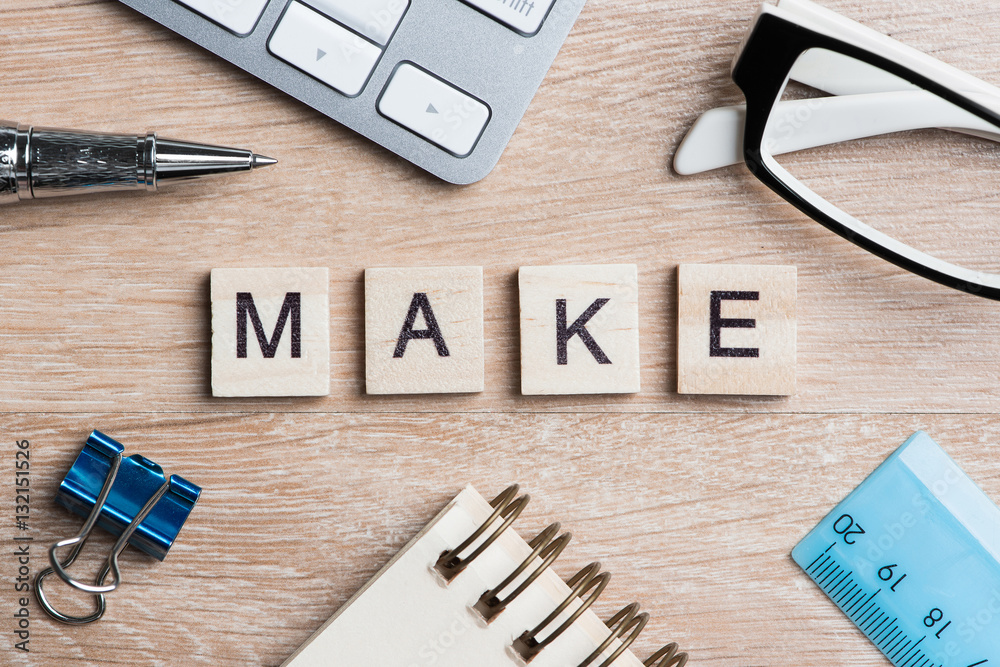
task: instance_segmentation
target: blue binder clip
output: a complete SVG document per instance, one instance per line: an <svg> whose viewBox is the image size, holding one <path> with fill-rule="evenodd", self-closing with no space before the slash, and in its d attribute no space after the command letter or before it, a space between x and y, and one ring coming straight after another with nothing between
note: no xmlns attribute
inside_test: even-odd
<svg viewBox="0 0 1000 667"><path fill-rule="evenodd" d="M50 567L40 572L35 581L35 589L40 605L54 619L71 624L85 624L101 619L106 608L105 594L114 591L121 582L117 557L129 544L160 560L164 559L200 495L202 489L177 475L166 477L159 465L139 455L123 457L124 446L95 429L60 486L56 498L57 503L87 519L77 536L58 541L49 550ZM76 559L95 526L99 526L119 538L113 547L102 570L92 585L79 581L65 571ZM73 616L57 611L45 597L43 579L55 572L69 586L97 596L96 610L88 616ZM72 547L66 559L57 558L57 550ZM104 584L108 574L112 574L112 582Z"/></svg>

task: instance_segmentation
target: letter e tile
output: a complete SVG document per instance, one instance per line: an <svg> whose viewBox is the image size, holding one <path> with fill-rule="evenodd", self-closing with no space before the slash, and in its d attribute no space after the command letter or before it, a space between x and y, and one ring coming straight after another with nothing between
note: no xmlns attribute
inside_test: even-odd
<svg viewBox="0 0 1000 667"><path fill-rule="evenodd" d="M791 266L729 265L692 265L680 265L678 270L679 302L678 331L678 392L682 394L711 394L788 396L795 393L796 345L796 268Z"/></svg>
<svg viewBox="0 0 1000 667"><path fill-rule="evenodd" d="M222 268L211 271L212 333L212 393L220 397L314 396L328 395L330 390L329 298L328 268L280 268L234 269Z"/></svg>
<svg viewBox="0 0 1000 667"><path fill-rule="evenodd" d="M526 395L637 393L640 389L640 368L638 330L638 279L636 265L601 265L597 266L551 266L521 267L519 271L521 346L521 392Z"/></svg>
<svg viewBox="0 0 1000 667"><path fill-rule="evenodd" d="M365 274L366 393L377 394L475 393L484 390L483 278L482 267L424 267L420 268L368 268Z"/></svg>

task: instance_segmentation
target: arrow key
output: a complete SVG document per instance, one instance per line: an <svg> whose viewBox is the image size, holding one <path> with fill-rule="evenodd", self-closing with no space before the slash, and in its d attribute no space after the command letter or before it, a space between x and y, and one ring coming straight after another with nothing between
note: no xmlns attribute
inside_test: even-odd
<svg viewBox="0 0 1000 667"><path fill-rule="evenodd" d="M491 116L490 108L486 104L437 77L411 63L404 62L397 67L378 101L378 110L384 116L458 157L464 157L470 154L481 136Z"/></svg>
<svg viewBox="0 0 1000 667"><path fill-rule="evenodd" d="M381 48L297 1L292 1L268 42L268 48L272 54L348 96L359 95L383 52Z"/></svg>

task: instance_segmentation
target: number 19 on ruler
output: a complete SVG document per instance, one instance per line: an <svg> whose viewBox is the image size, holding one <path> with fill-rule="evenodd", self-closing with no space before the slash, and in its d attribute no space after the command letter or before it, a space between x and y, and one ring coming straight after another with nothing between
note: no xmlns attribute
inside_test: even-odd
<svg viewBox="0 0 1000 667"><path fill-rule="evenodd" d="M1000 511L927 434L918 431L902 445L793 549L793 559L896 667L1000 667Z"/></svg>

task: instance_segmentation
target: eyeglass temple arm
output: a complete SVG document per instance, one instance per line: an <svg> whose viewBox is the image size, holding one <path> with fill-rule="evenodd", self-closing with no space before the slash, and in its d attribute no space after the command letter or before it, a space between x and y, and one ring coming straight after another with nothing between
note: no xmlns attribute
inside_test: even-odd
<svg viewBox="0 0 1000 667"><path fill-rule="evenodd" d="M815 26L836 37L869 49L914 70L919 70L933 79L954 89L1000 97L999 88L853 20L808 0L778 0L777 6L783 13L790 14ZM824 64L823 58L818 58L808 65L803 66L804 58L797 62L792 79L836 95L897 90L900 83L910 86L891 75L841 55L827 52L832 58ZM833 67L825 71L817 66L831 63ZM865 73L850 67L851 64L868 69ZM812 80L817 75L820 80Z"/></svg>
<svg viewBox="0 0 1000 667"><path fill-rule="evenodd" d="M765 139L765 150L773 156L841 142L904 131L940 127L1000 142L1000 131L993 125L926 91L912 90L896 92L849 95L778 102L772 112ZM674 168L680 175L690 175L743 162L743 134L746 107L742 105L713 109L702 115L687 134L675 153ZM984 105L992 101L971 93L969 96Z"/></svg>
<svg viewBox="0 0 1000 667"><path fill-rule="evenodd" d="M807 0L778 0L779 11L799 19L835 36L869 48L912 68L918 68L934 78L975 98L982 104L996 108L1000 95L1000 89L876 31ZM911 84L870 65L833 52L813 50L802 55L790 74L790 78L831 94L841 96L869 93L885 93L917 90ZM742 143L743 107L730 107L708 112L697 133L692 129L675 155L675 169L682 174L691 174L742 162ZM772 142L772 154L776 154L889 132L934 127L945 127L996 141L995 127L982 131L983 124L971 113L961 122L956 118L938 125L909 123L905 126L883 132L835 130L833 139L805 141L812 131L824 136L816 124L810 123L811 129L801 133L796 147L782 150ZM855 113L864 116L865 123L859 125L856 118L842 118L827 126L864 127L870 117L859 107L851 106ZM783 113L779 102L777 112L785 116L790 112L805 113L797 107L788 105Z"/></svg>

